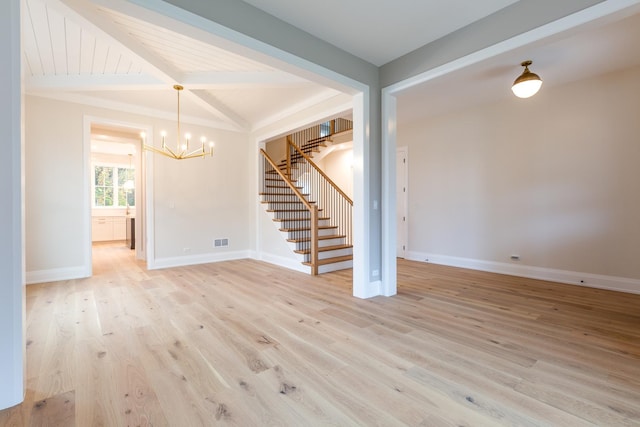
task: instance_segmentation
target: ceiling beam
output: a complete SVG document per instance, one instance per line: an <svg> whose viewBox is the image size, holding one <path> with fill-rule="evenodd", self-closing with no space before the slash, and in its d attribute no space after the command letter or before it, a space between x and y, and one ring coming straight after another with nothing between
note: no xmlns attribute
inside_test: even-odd
<svg viewBox="0 0 640 427"><path fill-rule="evenodd" d="M115 43L124 51L145 62L148 66L146 71L153 76L169 85L177 83L183 83L184 73L164 61L148 49L139 41L124 31L111 19L105 14L100 12L94 4L85 0L60 0L63 4L85 21L96 34L102 36ZM209 111L225 118L238 130L248 130L246 121L212 96L201 96L196 94L192 98ZM144 11L149 15L149 11ZM188 87L185 92L189 91Z"/></svg>
<svg viewBox="0 0 640 427"><path fill-rule="evenodd" d="M214 112L220 114L225 118L230 120L241 128L239 130L249 131L250 127L249 123L237 114L231 109L222 103L207 91L203 90L190 90L186 91L185 95L189 96L193 101L199 104L203 109L212 108L211 112Z"/></svg>
<svg viewBox="0 0 640 427"><path fill-rule="evenodd" d="M148 74L107 74L103 75L95 74L64 75L25 76L25 83L30 90L39 91L58 90L81 91L116 91L139 90L166 90L169 84L164 80ZM252 87L281 87L285 88L300 87L311 84L308 81L279 71L253 72L225 72L186 73L179 83L187 90L242 89L248 89Z"/></svg>
<svg viewBox="0 0 640 427"><path fill-rule="evenodd" d="M184 86L193 89L212 89L223 86L228 89L231 87L245 87L249 86L272 87L288 87L309 85L310 81L285 72L276 70L272 71L220 71L189 73L185 75L182 82Z"/></svg>
<svg viewBox="0 0 640 427"><path fill-rule="evenodd" d="M58 91L62 90L79 92L84 91L119 91L142 90L167 90L167 84L161 80L147 74L138 74L100 75L93 74L89 75L71 75L25 76L25 86L28 92L36 91L41 92L54 91Z"/></svg>

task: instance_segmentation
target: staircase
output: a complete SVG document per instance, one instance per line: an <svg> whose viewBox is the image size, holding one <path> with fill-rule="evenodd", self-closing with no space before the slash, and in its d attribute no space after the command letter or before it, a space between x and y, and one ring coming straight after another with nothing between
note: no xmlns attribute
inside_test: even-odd
<svg viewBox="0 0 640 427"><path fill-rule="evenodd" d="M309 273L314 275L353 267L353 251L351 231L352 201L312 162L310 153L319 152L325 146L324 141L309 141L304 146L304 151L293 142L294 138L290 136L287 140L286 158L277 164L262 149L263 163L263 180L260 195L263 207L303 266L309 267Z"/></svg>

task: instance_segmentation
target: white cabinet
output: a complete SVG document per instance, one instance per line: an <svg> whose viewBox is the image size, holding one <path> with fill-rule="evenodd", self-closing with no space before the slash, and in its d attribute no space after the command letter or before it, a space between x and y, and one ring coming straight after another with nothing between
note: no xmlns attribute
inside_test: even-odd
<svg viewBox="0 0 640 427"><path fill-rule="evenodd" d="M126 232L125 217L105 216L94 216L92 219L92 241L96 242L99 241L124 240L126 239Z"/></svg>
<svg viewBox="0 0 640 427"><path fill-rule="evenodd" d="M125 217L113 217L113 240L126 240L126 224Z"/></svg>

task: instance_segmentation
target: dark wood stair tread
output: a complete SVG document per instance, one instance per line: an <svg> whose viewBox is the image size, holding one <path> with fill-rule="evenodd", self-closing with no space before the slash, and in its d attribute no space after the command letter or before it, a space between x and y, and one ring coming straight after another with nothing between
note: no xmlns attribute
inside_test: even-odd
<svg viewBox="0 0 640 427"><path fill-rule="evenodd" d="M284 193L262 192L258 195L265 196L296 196L296 194L288 187L290 191L288 194ZM309 194L307 193L301 193L302 196L309 196ZM269 202L273 203L278 201L262 201L265 202Z"/></svg>
<svg viewBox="0 0 640 427"><path fill-rule="evenodd" d="M300 218L273 218L272 220L275 222L294 221L310 221L310 217L302 217ZM319 217L318 219L319 221L324 220L328 220L331 218L327 217Z"/></svg>
<svg viewBox="0 0 640 427"><path fill-rule="evenodd" d="M309 212L309 210L307 209L267 209L266 212L276 213L285 212ZM318 212L321 212L322 210L323 209L318 209Z"/></svg>
<svg viewBox="0 0 640 427"><path fill-rule="evenodd" d="M311 229L310 227L301 227L299 228L280 228L279 231L286 232L308 231L312 230ZM324 229L322 230L331 229L336 229L339 227L335 226L320 226L319 224L318 229Z"/></svg>

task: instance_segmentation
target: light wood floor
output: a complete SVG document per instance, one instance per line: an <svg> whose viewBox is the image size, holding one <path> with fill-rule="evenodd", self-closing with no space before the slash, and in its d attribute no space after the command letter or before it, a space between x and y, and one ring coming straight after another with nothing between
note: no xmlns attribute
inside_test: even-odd
<svg viewBox="0 0 640 427"><path fill-rule="evenodd" d="M361 300L351 297L349 271L313 277L250 260L235 261L147 272L142 264L134 262L123 244L94 247L94 277L27 287L27 392L24 404L0 412L1 426L196 426L225 425L248 426L376 425L385 426L479 426L502 425L531 426L640 426L640 295L630 295L399 260L398 296Z"/></svg>

